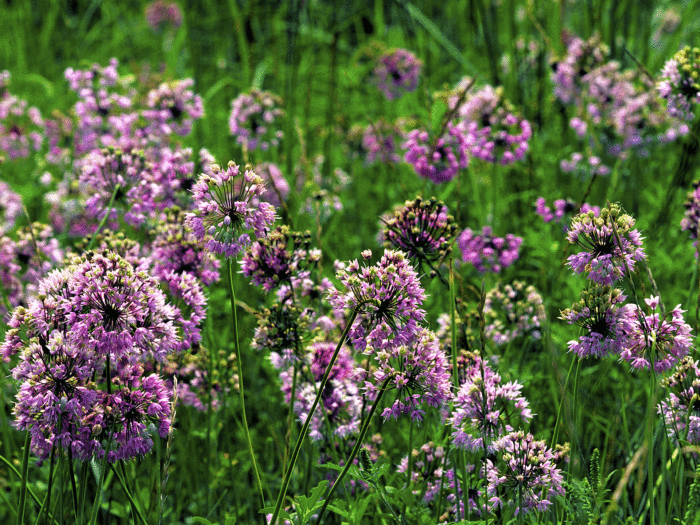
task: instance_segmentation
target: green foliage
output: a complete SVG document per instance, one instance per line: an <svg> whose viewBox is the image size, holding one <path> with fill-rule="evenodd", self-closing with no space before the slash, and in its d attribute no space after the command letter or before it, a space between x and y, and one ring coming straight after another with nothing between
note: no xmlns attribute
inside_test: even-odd
<svg viewBox="0 0 700 525"><path fill-rule="evenodd" d="M683 525L696 525L700 524L700 465L697 466L695 473L695 478L690 488L689 495L688 506L687 506L683 521Z"/></svg>

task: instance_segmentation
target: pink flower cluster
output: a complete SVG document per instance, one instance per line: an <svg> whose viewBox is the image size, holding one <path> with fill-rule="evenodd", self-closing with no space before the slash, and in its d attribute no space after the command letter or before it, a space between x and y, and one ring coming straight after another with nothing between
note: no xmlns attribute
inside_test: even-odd
<svg viewBox="0 0 700 525"><path fill-rule="evenodd" d="M489 272L498 273L503 269L513 264L519 255L519 248L523 239L508 233L504 238L493 236L492 227L484 226L480 235L468 228L463 231L458 238L458 243L462 256L463 261L470 263L481 273Z"/></svg>

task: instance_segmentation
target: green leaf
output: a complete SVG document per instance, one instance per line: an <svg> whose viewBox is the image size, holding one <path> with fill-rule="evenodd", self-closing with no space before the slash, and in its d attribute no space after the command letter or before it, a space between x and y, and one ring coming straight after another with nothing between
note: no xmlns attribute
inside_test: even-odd
<svg viewBox="0 0 700 525"><path fill-rule="evenodd" d="M216 525L205 518L203 517L192 517L191 520L192 523L195 523L203 525Z"/></svg>
<svg viewBox="0 0 700 525"><path fill-rule="evenodd" d="M227 516L225 520L224 525L235 525L236 523L237 518L234 516Z"/></svg>

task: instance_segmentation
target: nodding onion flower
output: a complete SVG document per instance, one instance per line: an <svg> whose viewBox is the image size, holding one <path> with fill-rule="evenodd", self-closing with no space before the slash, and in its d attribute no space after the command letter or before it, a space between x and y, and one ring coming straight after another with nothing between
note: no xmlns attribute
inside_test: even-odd
<svg viewBox="0 0 700 525"><path fill-rule="evenodd" d="M360 266L357 259L341 267L336 276L348 291L342 292L335 288L331 288L329 299L337 314L341 315L347 310L356 310L357 316L348 334L349 339L357 350L362 351L369 345L377 349L388 349L406 345L414 340L419 330L419 324L425 318L425 311L420 308L425 296L416 272L403 252L392 250L386 250L380 261L375 266ZM365 250L362 255L366 259L371 258L371 251Z"/></svg>

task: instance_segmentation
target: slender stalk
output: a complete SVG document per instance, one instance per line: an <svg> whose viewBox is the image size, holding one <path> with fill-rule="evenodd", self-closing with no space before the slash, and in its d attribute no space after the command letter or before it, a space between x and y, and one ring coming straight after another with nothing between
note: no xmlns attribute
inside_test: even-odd
<svg viewBox="0 0 700 525"><path fill-rule="evenodd" d="M144 525L148 525L148 523L143 516L138 505L132 496L127 484L126 477L126 471L125 473L123 462L119 462L118 467L113 469L131 505L133 511Z"/></svg>
<svg viewBox="0 0 700 525"><path fill-rule="evenodd" d="M459 389L459 375L457 359L458 350L456 340L456 301L453 259L450 257L449 266L449 281L450 303L451 342L452 346L452 353L451 357L452 363L453 381L455 392Z"/></svg>
<svg viewBox="0 0 700 525"><path fill-rule="evenodd" d="M412 417L410 424L409 433L408 452L408 456L407 475L406 486L409 487L411 483L411 479L413 466L413 440L414 422Z"/></svg>
<svg viewBox="0 0 700 525"><path fill-rule="evenodd" d="M96 523L98 511L99 509L106 469L107 469L108 454L113 438L113 424L109 432L109 436L107 444L105 448L100 471L100 475L96 489L95 499L93 505L91 515L87 525L92 525Z"/></svg>
<svg viewBox="0 0 700 525"><path fill-rule="evenodd" d="M118 183L114 189L107 207L107 211L98 226L95 232L92 236L88 244L87 249L88 250L92 249L92 247L99 233L104 226L108 218L111 213L113 205L117 193L121 187Z"/></svg>
<svg viewBox="0 0 700 525"><path fill-rule="evenodd" d="M54 441L51 451L50 459L49 476L46 498L42 510L39 514L39 517L37 518L37 522L40 521L40 518L44 509L46 510L46 518L44 521L45 524L48 519L50 510L51 496L53 488L53 481L55 461L56 444ZM60 427L60 417L59 415L59 429Z"/></svg>
<svg viewBox="0 0 700 525"><path fill-rule="evenodd" d="M319 525L321 524L324 513L336 490L341 484L342 480L352 465L355 458L361 447L370 425L373 416L389 383L394 377L389 375L384 381L365 421L359 435L354 447L343 468L332 487L319 512L318 518L316 522Z"/></svg>
<svg viewBox="0 0 700 525"><path fill-rule="evenodd" d="M647 439L648 443L647 468L647 474L648 478L647 489L648 493L647 496L650 508L650 523L656 523L655 518L655 508L653 495L654 481L653 477L654 467L654 427L653 422L655 414L655 410L656 376L654 368L653 354L650 358L650 369L651 379L649 382L649 395L647 419Z"/></svg>
<svg viewBox="0 0 700 525"><path fill-rule="evenodd" d="M228 259L228 277L231 301L233 336L239 375L239 398L241 406L242 419L245 436L255 475L261 501L261 508L264 508L265 502L262 485L253 449L246 415L245 404L243 373L242 360L238 332L235 293L233 282L233 262L231 258Z"/></svg>
<svg viewBox="0 0 700 525"><path fill-rule="evenodd" d="M282 486L273 511L272 517L270 521L270 525L276 525L277 520L291 479L291 475L299 455L302 444L308 433L312 417L320 401L321 395L325 388L331 371L336 361L341 348L344 343L348 333L357 316L357 310L353 310L349 320L341 336L337 346L327 366L318 389L318 392L310 409L298 438L288 466L284 475Z"/></svg>
<svg viewBox="0 0 700 525"><path fill-rule="evenodd" d="M28 475L29 454L31 439L30 433L27 431L24 444L22 464L21 482L20 489L19 510L17 518L17 525L24 525L24 519L26 502Z"/></svg>

